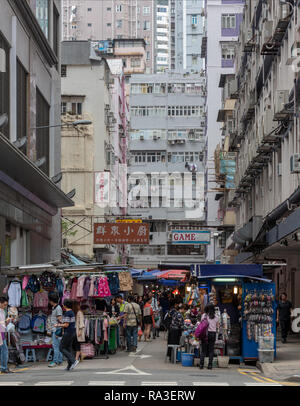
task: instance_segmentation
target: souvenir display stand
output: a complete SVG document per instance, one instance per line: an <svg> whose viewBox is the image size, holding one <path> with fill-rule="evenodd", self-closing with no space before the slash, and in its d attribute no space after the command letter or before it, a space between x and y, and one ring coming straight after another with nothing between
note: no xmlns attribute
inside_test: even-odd
<svg viewBox="0 0 300 406"><path fill-rule="evenodd" d="M220 355L228 355L231 360L239 360L240 362L258 360L258 345L260 337L272 337L274 344L274 354L276 357L276 320L275 285L272 281L262 278L262 266L249 264L245 268L245 265L210 265L200 266L202 276L198 276L199 284L199 289L204 288L208 291L209 299L216 307L220 322L220 328L217 332L217 339L215 349L220 351Z"/></svg>

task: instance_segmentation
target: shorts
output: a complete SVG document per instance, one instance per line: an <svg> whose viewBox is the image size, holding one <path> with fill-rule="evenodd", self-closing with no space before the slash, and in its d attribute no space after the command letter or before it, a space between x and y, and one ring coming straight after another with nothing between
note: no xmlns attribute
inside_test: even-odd
<svg viewBox="0 0 300 406"><path fill-rule="evenodd" d="M143 321L145 325L153 324L153 321L151 316L144 316Z"/></svg>
<svg viewBox="0 0 300 406"><path fill-rule="evenodd" d="M74 338L72 346L74 351L79 352L80 350L80 344L82 343L78 342L76 335L75 338Z"/></svg>

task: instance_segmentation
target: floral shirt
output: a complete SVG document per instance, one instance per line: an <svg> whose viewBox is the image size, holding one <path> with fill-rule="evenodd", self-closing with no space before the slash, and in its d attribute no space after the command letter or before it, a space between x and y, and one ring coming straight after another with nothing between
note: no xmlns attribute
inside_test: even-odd
<svg viewBox="0 0 300 406"><path fill-rule="evenodd" d="M172 317L172 319L170 327L171 329L175 329L180 330L178 329L183 329L184 325L184 319L182 315L179 311L176 310L172 310L170 314Z"/></svg>

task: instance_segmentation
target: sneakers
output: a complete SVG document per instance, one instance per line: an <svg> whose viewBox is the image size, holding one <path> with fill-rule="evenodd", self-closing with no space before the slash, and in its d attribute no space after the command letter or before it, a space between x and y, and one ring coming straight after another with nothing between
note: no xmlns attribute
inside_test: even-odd
<svg viewBox="0 0 300 406"><path fill-rule="evenodd" d="M79 360L75 360L74 364L72 364L69 370L73 370L75 367L76 369L76 367L79 363L80 361Z"/></svg>
<svg viewBox="0 0 300 406"><path fill-rule="evenodd" d="M1 370L1 373L4 374L12 373L14 372L8 369L4 370Z"/></svg>
<svg viewBox="0 0 300 406"><path fill-rule="evenodd" d="M52 362L47 366L50 368L56 367L58 364L54 363L56 362Z"/></svg>

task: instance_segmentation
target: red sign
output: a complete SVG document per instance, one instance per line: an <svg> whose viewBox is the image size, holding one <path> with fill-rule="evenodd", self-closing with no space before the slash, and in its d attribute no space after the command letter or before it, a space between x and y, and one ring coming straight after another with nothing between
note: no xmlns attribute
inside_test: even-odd
<svg viewBox="0 0 300 406"><path fill-rule="evenodd" d="M149 224L145 223L95 223L94 226L94 244L149 244Z"/></svg>

